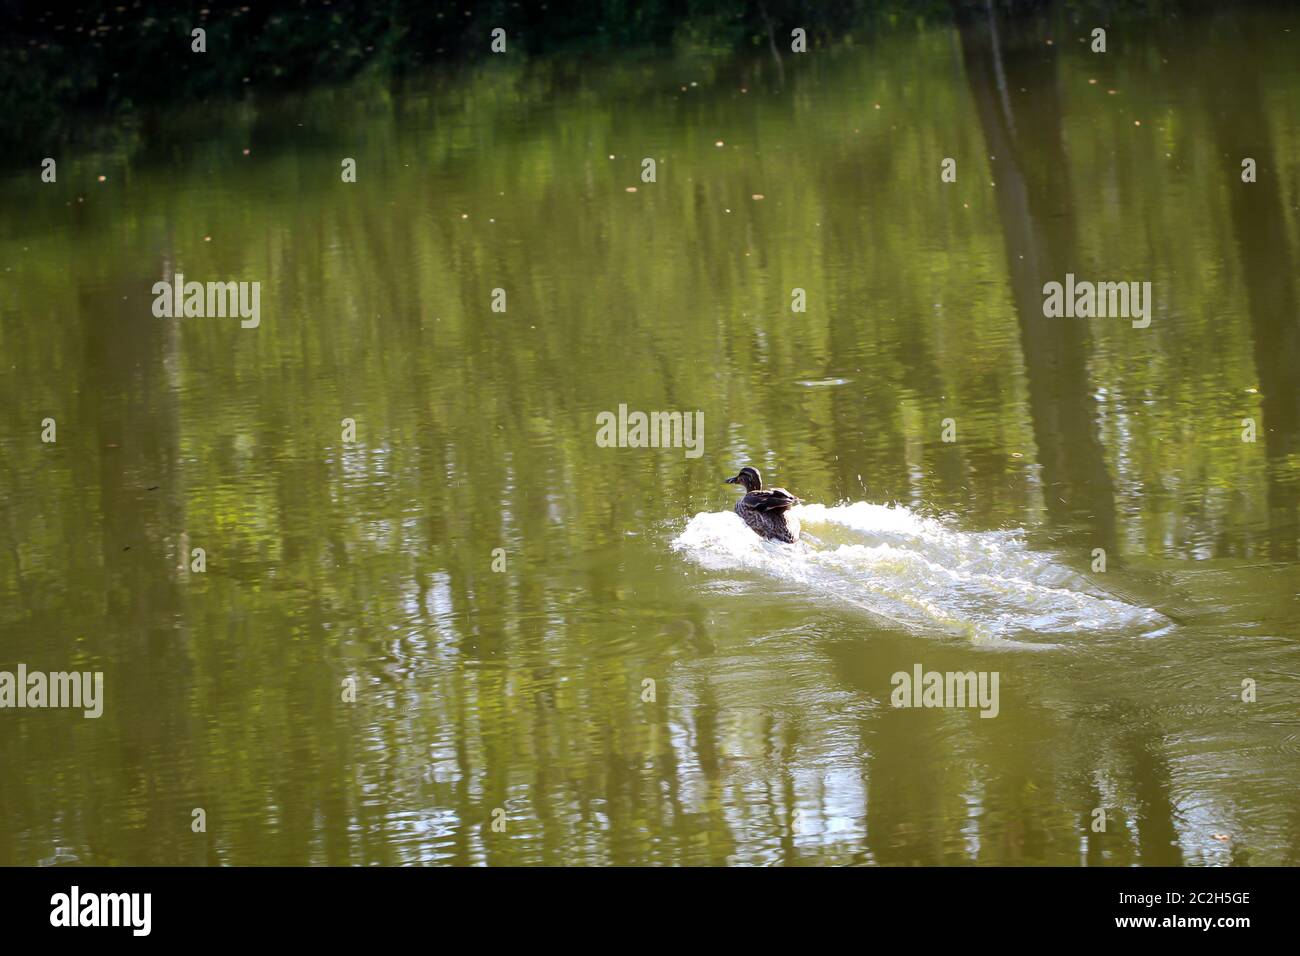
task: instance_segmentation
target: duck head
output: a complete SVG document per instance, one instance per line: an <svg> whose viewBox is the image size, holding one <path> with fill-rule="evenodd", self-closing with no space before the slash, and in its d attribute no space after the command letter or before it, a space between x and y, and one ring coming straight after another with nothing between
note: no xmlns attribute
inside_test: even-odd
<svg viewBox="0 0 1300 956"><path fill-rule="evenodd" d="M747 493L763 489L760 473L754 467L744 466L735 477L727 479L725 483L743 485Z"/></svg>

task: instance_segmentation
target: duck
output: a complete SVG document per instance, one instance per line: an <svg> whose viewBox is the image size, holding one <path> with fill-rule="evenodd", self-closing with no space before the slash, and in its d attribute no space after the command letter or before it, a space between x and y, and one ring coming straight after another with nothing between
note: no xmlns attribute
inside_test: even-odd
<svg viewBox="0 0 1300 956"><path fill-rule="evenodd" d="M757 469L745 465L735 477L727 479L725 483L742 485L747 492L736 504L735 511L750 529L763 538L793 544L799 540L800 526L798 519L789 514L789 509L802 501L783 488L763 489L761 476Z"/></svg>

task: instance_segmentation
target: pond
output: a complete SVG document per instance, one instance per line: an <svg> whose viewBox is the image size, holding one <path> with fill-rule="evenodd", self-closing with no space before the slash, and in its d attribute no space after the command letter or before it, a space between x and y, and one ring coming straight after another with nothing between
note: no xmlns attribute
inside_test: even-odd
<svg viewBox="0 0 1300 956"><path fill-rule="evenodd" d="M0 670L102 672L102 715L46 708L0 712L0 864L1300 864L1300 333L1296 247L1300 246L1300 15L1263 8L1112 27L1106 54L1092 53L1088 24L1030 19L844 37L810 52L494 60L469 70L136 114L103 150L58 156L54 183L33 164L0 180ZM764 543L735 519L733 475L746 463L801 498L802 544ZM1046 314L1044 285L1136 282L1147 317ZM178 275L197 283L246 283L223 316L168 292L170 318L154 302ZM951 705L951 674L979 676L965 705Z"/></svg>

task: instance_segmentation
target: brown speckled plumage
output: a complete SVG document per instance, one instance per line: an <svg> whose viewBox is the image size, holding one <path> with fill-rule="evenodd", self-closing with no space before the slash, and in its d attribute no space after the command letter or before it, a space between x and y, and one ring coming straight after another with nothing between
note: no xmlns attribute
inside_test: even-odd
<svg viewBox="0 0 1300 956"><path fill-rule="evenodd" d="M736 505L735 511L749 527L763 538L793 544L798 540L800 529L798 520L789 514L789 509L801 501L783 488L763 489L761 476L756 469L746 466L735 477L727 479L727 483L743 485L747 493Z"/></svg>

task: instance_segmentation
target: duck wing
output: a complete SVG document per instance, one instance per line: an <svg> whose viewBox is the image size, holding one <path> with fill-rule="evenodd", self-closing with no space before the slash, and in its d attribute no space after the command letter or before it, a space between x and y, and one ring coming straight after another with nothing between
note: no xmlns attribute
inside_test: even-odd
<svg viewBox="0 0 1300 956"><path fill-rule="evenodd" d="M749 493L740 501L745 508L761 512L783 511L799 503L799 499L780 487L767 490L757 491Z"/></svg>

